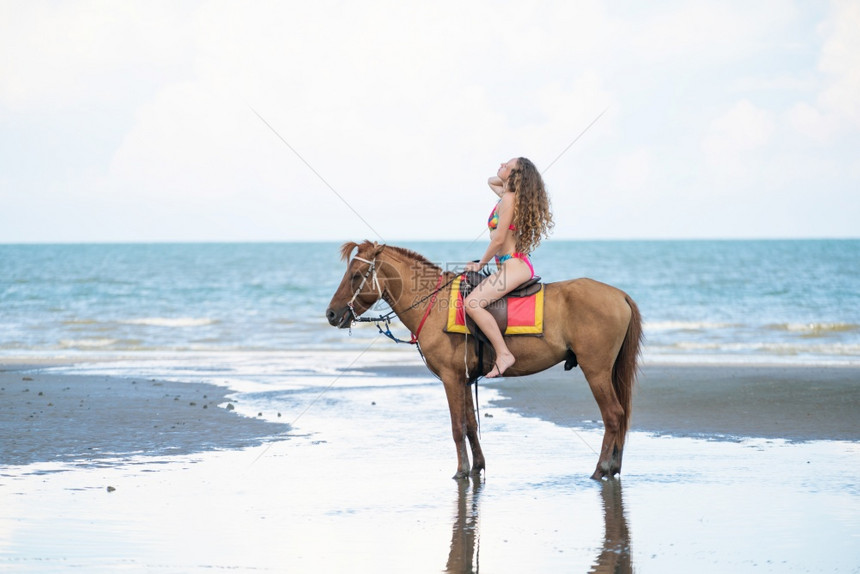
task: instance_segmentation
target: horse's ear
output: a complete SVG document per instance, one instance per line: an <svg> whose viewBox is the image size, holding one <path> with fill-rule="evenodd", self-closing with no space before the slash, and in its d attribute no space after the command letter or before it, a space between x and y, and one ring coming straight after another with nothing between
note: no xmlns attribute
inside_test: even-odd
<svg viewBox="0 0 860 574"><path fill-rule="evenodd" d="M374 258L378 256L384 249L385 248L385 244L380 244L376 242L373 243L372 257Z"/></svg>
<svg viewBox="0 0 860 574"><path fill-rule="evenodd" d="M341 261L347 261L351 258L352 251L358 247L358 244L354 242L345 242L341 247Z"/></svg>

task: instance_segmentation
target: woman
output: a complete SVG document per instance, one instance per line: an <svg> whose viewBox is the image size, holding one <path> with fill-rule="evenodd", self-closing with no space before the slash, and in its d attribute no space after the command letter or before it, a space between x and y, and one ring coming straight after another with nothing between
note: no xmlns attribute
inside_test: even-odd
<svg viewBox="0 0 860 574"><path fill-rule="evenodd" d="M496 356L494 368L487 375L488 379L500 376L517 361L508 348L496 322L486 307L536 275L528 255L539 245L542 236L546 236L553 225L548 198L541 176L534 164L526 158L515 158L501 164L496 176L489 178L488 183L491 188L500 198L489 218L490 240L488 248L480 260L466 265L466 271L479 271L495 257L498 269L475 288L465 300L466 312L491 342Z"/></svg>

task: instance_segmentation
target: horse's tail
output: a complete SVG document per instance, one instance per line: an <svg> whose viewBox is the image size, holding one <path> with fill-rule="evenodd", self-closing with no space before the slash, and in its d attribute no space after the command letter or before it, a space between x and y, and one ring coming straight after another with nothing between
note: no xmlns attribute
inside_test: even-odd
<svg viewBox="0 0 860 574"><path fill-rule="evenodd" d="M621 436L625 436L628 430L631 416L633 389L638 372L638 360L641 350L641 344L643 336L641 316L637 304L628 296L624 296L631 310L631 317L624 340L614 363L612 373L612 383L617 397L624 411L624 416L622 421Z"/></svg>

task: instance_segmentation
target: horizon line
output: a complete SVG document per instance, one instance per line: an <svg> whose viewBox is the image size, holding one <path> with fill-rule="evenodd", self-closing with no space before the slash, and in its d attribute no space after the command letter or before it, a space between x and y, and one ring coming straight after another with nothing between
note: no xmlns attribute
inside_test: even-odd
<svg viewBox="0 0 860 574"><path fill-rule="evenodd" d="M0 246L93 245L159 245L252 244L340 244L355 239L183 239L142 239L140 240L56 240L34 241L0 241ZM557 238L543 241L542 245L555 242L660 242L705 241L743 242L756 241L855 241L860 240L860 236L827 236L793 237L780 236L764 237L718 237L650 237L610 238ZM475 242L469 239L418 239L400 238L384 244L392 245L399 243L458 243Z"/></svg>

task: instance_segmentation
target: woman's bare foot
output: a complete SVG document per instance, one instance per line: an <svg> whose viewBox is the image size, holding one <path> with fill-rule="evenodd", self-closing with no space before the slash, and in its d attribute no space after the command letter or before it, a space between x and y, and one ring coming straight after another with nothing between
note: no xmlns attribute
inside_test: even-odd
<svg viewBox="0 0 860 574"><path fill-rule="evenodd" d="M511 353L507 355L501 355L497 358L493 368L486 376L486 378L494 378L502 376L505 371L515 363L516 359Z"/></svg>

